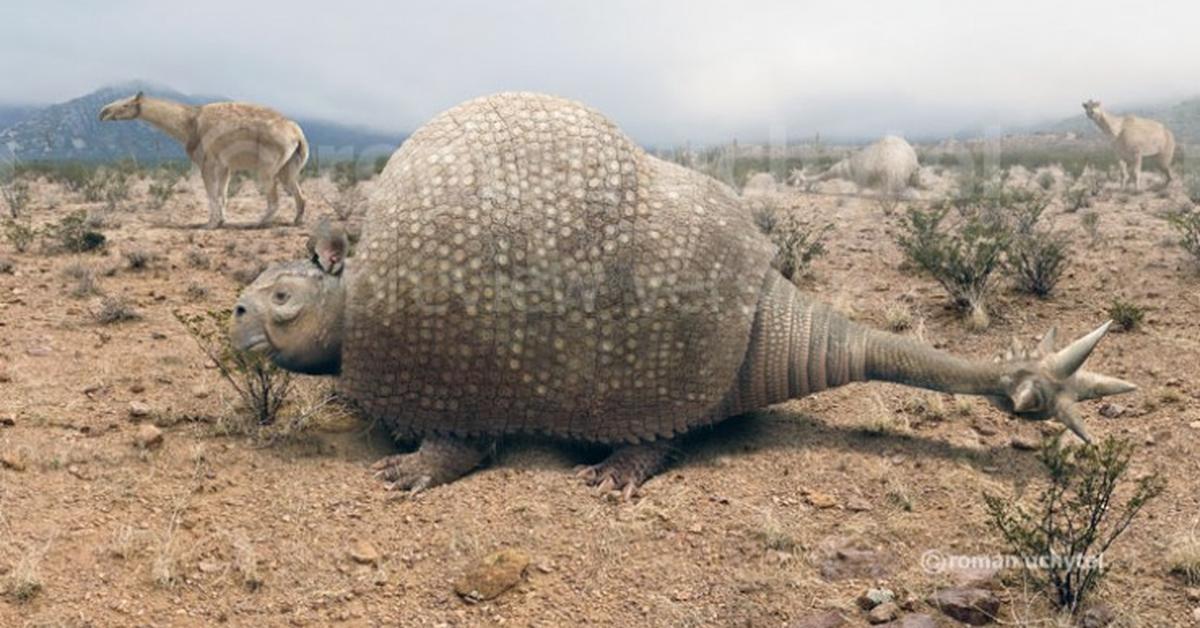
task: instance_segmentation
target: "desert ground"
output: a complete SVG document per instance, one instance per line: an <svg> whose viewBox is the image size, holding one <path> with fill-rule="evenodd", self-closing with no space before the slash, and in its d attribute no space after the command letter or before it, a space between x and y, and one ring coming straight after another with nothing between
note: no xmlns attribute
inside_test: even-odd
<svg viewBox="0 0 1200 628"><path fill-rule="evenodd" d="M847 626L868 625L855 599L872 586L894 590L907 615L928 615L936 625L959 625L925 601L956 575L926 572L922 554L993 555L1006 550L983 510L982 492L1017 493L1041 473L1029 445L1062 427L1012 419L979 399L961 399L885 384L856 384L734 419L684 439L678 461L626 502L583 485L572 469L603 458L603 448L531 438L505 438L484 469L412 497L387 491L368 466L399 448L382 430L323 400L333 382L302 376L287 415L303 417L303 425L265 439L227 429L236 396L174 315L231 307L241 286L267 262L303 257L307 227L290 227L291 203L284 201L274 228L207 231L187 227L207 218L198 176L193 173L162 209L147 209L147 180L135 181L128 198L106 206L44 179L32 181L28 213L42 226L83 208L108 241L102 253L58 254L35 243L23 254L0 242L0 257L12 266L0 275L0 596L0 626L375 626L813 626L830 612L841 613ZM1094 436L1121 435L1138 444L1130 476L1160 472L1169 484L1105 556L1112 569L1096 597L1123 626L1192 626L1200 593L1168 570L1173 551L1200 543L1200 369L1200 272L1162 216L1188 202L1181 190L1151 188L1138 194L1106 187L1088 210L1070 211L1059 195L1048 218L1069 236L1073 258L1055 294L1042 300L999 285L988 330L970 332L937 284L905 263L880 204L866 197L805 193L789 187L770 194L789 211L833 224L826 247L799 285L860 321L879 327L897 326L958 354L990 359L1017 337L1033 343L1054 324L1063 338L1075 338L1102 323L1115 296L1144 307L1147 317L1136 331L1108 334L1087 365L1139 384L1138 392L1082 405ZM474 603L456 593L456 583L490 554L512 549L530 560L517 585L493 599ZM1050 627L1067 623L1016 573L1004 573L985 584L1002 600L1000 623ZM248 183L231 200L230 221L247 225L262 212L262 196ZM328 180L308 179L309 224L331 212ZM840 547L869 562L869 570L838 570ZM115 298L138 317L102 323ZM1093 234L1083 224L1088 213L1098 216Z"/></svg>

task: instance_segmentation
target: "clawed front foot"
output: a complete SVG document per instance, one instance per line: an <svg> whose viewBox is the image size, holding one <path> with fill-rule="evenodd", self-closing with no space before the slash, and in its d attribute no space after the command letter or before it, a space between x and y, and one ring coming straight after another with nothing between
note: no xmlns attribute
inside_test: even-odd
<svg viewBox="0 0 1200 628"><path fill-rule="evenodd" d="M413 495L428 488L453 481L463 476L480 465L484 458L484 452L480 447L467 441L450 437L432 436L424 439L417 451L411 453L388 456L378 461L371 467L376 477L387 481L387 490L406 490Z"/></svg>
<svg viewBox="0 0 1200 628"><path fill-rule="evenodd" d="M671 458L672 449L667 442L656 442L618 447L604 460L598 464L582 466L577 469L576 475L584 480L588 485L597 487L601 493L607 493L614 490L619 491L622 499L629 500L635 495L640 485L666 467Z"/></svg>

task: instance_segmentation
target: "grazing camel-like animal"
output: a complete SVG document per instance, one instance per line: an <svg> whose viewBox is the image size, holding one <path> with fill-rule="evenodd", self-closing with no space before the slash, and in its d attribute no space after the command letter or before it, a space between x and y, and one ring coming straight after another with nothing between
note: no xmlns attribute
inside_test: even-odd
<svg viewBox="0 0 1200 628"><path fill-rule="evenodd" d="M193 106L168 100L148 97L139 92L133 96L115 101L102 108L99 115L101 121L141 119L162 131L183 145L189 157L199 168L206 188L210 210L207 228L217 228L223 224L231 175L238 171L250 171L256 173L267 199L267 210L259 222L264 226L272 220L278 208L278 188L281 184L293 198L296 206L295 224L301 224L305 208L305 199L299 186L299 175L309 156L309 145L299 125L271 109L247 103L222 102Z"/></svg>
<svg viewBox="0 0 1200 628"><path fill-rule="evenodd" d="M1102 110L1100 101L1088 100L1082 105L1088 117L1107 135L1113 139L1118 153L1121 172L1121 187L1125 187L1129 177L1128 169L1132 165L1133 172L1134 190L1139 190L1142 161L1144 157L1157 156L1159 163L1166 173L1168 186L1174 179L1171 165L1175 151L1175 141L1172 133L1160 122L1131 115L1115 116Z"/></svg>
<svg viewBox="0 0 1200 628"><path fill-rule="evenodd" d="M806 184L838 178L852 181L861 187L874 188L887 195L896 195L905 191L919 170L918 156L910 144L902 138L890 135L882 138L845 159L838 162L812 180L800 178Z"/></svg>

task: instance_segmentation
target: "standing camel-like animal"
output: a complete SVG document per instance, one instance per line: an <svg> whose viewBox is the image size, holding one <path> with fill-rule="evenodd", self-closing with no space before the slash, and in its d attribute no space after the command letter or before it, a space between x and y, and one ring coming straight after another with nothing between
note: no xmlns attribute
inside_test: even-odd
<svg viewBox="0 0 1200 628"><path fill-rule="evenodd" d="M1121 184L1123 189L1126 185L1129 177L1128 169L1132 166L1134 189L1139 191L1142 160L1146 157L1157 156L1159 163L1165 172L1168 186L1174 178L1171 166L1175 151L1175 140L1172 133L1160 122L1131 115L1115 116L1102 110L1100 101L1088 100L1082 105L1088 117L1108 136L1113 139L1118 153L1121 170Z"/></svg>
<svg viewBox="0 0 1200 628"><path fill-rule="evenodd" d="M273 219L278 207L278 189L280 185L293 197L296 207L295 224L301 224L305 208L305 200L299 185L299 175L309 156L309 145L299 125L271 109L247 103L223 102L194 106L163 99L147 97L140 91L133 96L110 103L101 109L98 119L105 121L141 119L162 131L183 145L189 157L199 168L205 185L210 211L207 228L217 228L223 224L230 178L235 171L255 172L267 199L267 210L259 224L266 225Z"/></svg>

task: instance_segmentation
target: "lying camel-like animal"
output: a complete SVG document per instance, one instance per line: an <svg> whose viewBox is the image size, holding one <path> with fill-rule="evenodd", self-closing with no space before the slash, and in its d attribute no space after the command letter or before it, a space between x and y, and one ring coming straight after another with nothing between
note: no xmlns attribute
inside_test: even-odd
<svg viewBox="0 0 1200 628"><path fill-rule="evenodd" d="M1175 150L1175 141L1172 133L1160 122L1131 115L1117 116L1109 114L1101 109L1101 102L1089 100L1082 104L1088 117L1108 136L1113 139L1118 153L1121 170L1121 187L1125 187L1129 177L1128 168L1132 165L1133 172L1134 190L1139 190L1142 161L1144 157L1157 156L1159 163L1166 173L1168 186L1174 178L1171 166Z"/></svg>
<svg viewBox="0 0 1200 628"><path fill-rule="evenodd" d="M874 188L887 195L897 195L905 191L912 181L919 169L919 162L916 152L909 143L902 138L888 135L835 164L811 181L801 178L806 184L838 178L852 181L861 187Z"/></svg>
<svg viewBox="0 0 1200 628"><path fill-rule="evenodd" d="M266 225L273 219L278 207L278 188L280 183L293 198L296 206L295 225L302 222L306 202L299 186L299 175L309 156L309 145L299 125L271 109L247 103L223 102L194 106L163 99L147 97L139 92L133 96L115 101L102 108L99 115L101 121L142 119L162 131L183 145L189 157L200 169L209 201L210 212L207 228L216 228L224 224L224 213L228 197L228 185L232 174L237 171L255 172L267 198L268 207L259 224Z"/></svg>

